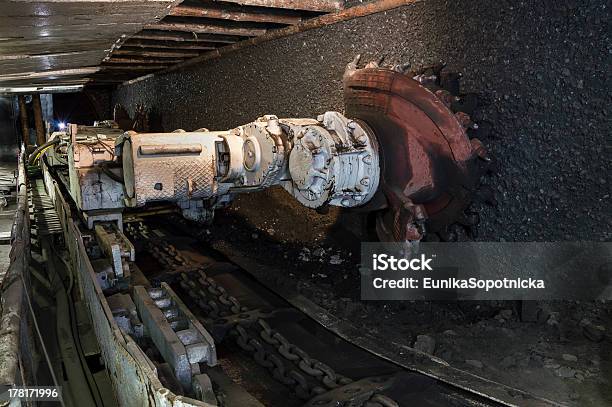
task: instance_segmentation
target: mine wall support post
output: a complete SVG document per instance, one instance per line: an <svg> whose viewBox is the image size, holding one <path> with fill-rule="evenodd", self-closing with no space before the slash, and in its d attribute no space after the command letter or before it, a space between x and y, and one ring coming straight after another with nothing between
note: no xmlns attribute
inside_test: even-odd
<svg viewBox="0 0 612 407"><path fill-rule="evenodd" d="M45 143L46 133L44 124L42 108L41 103L40 94L33 94L32 97L33 111L35 123L36 137L36 141L37 145L41 146Z"/></svg>
<svg viewBox="0 0 612 407"><path fill-rule="evenodd" d="M22 140L23 144L27 147L30 141L29 138L29 127L27 109L26 103L24 95L19 95L18 98L19 113L21 129L22 136Z"/></svg>

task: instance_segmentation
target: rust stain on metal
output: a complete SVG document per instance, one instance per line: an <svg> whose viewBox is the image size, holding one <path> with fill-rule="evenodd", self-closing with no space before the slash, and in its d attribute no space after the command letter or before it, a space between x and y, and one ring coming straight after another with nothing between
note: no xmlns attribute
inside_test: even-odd
<svg viewBox="0 0 612 407"><path fill-rule="evenodd" d="M252 36L259 36L266 33L267 29L254 26L231 26L223 24L218 24L182 23L160 23L156 24L147 25L143 28L148 29L171 31L184 31L194 33L234 35L251 37Z"/></svg>
<svg viewBox="0 0 612 407"><path fill-rule="evenodd" d="M209 42L228 44L236 43L242 37L210 34L197 34L185 32L173 32L149 30L144 30L130 37L130 40L138 39L156 41L188 42L190 43Z"/></svg>
<svg viewBox="0 0 612 407"><path fill-rule="evenodd" d="M340 0L226 0L227 2L240 4L246 6L254 6L289 9L305 10L323 12L328 12L340 10L343 6L344 2Z"/></svg>
<svg viewBox="0 0 612 407"><path fill-rule="evenodd" d="M171 16L190 17L201 17L236 21L259 22L267 22L283 24L299 24L302 20L302 15L291 10L284 10L280 12L274 9L261 9L253 11L238 7L231 7L225 6L221 7L213 5L204 7L180 6L175 7L170 13Z"/></svg>
<svg viewBox="0 0 612 407"><path fill-rule="evenodd" d="M389 240L418 240L422 235L415 225L426 220L428 230L435 232L457 220L469 203L469 192L478 178L475 166L476 154L464 128L455 115L436 95L408 76L388 69L367 68L348 72L345 78L345 102L347 115L364 121L371 127L377 136L385 165L381 185L390 210L379 219L379 234L388 236Z"/></svg>

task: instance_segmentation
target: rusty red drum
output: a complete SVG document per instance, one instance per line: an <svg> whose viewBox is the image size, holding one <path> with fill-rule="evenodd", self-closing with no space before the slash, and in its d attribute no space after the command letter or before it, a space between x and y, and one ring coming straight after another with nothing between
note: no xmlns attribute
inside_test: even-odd
<svg viewBox="0 0 612 407"><path fill-rule="evenodd" d="M377 231L381 240L408 241L421 239L426 231L433 233L443 231L451 224L460 220L471 199L471 194L479 179L476 146L483 148L481 143L472 143L459 119L439 97L412 78L394 70L378 68L367 68L350 71L345 77L345 94L346 116L364 121L373 131L379 143L382 170L380 196L370 203L371 209L382 209L377 218Z"/></svg>

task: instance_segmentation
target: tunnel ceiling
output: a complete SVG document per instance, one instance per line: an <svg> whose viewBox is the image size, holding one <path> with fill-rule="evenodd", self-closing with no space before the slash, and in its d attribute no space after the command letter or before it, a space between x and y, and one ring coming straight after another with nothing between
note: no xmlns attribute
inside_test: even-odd
<svg viewBox="0 0 612 407"><path fill-rule="evenodd" d="M151 1L95 0L76 1L58 0L39 2L24 0L1 0L0 8L0 90L10 92L16 88L33 87L49 89L49 87L76 87L91 83L102 85L115 84L164 69L191 58L246 39L263 35L275 29L298 24L307 19L343 8L343 0L188 0L184 1L158 0Z"/></svg>
<svg viewBox="0 0 612 407"><path fill-rule="evenodd" d="M97 73L112 73L112 69L102 68L100 64L121 36L128 36L140 31L143 27L164 17L177 2L169 0L149 1L66 1L58 0L43 2L16 0L1 0L0 5L0 87L5 88L31 86L55 86L78 85L86 83Z"/></svg>

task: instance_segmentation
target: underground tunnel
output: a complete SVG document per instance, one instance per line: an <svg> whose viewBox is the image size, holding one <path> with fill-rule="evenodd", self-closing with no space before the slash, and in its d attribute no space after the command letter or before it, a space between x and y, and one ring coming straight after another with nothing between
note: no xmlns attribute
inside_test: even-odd
<svg viewBox="0 0 612 407"><path fill-rule="evenodd" d="M610 125L610 6L606 1L376 0L48 0L1 0L0 7L0 405L270 407L612 406L612 239Z"/></svg>

